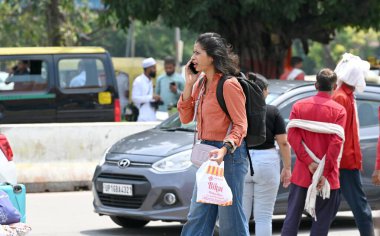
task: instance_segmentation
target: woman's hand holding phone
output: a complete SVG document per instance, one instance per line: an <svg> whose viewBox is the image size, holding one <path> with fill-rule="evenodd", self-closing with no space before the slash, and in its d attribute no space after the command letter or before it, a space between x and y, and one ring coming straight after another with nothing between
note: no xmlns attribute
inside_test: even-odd
<svg viewBox="0 0 380 236"><path fill-rule="evenodd" d="M190 98L192 93L193 86L196 82L198 79L200 73L198 72L194 74L191 70L190 68L191 60L186 64L185 69L185 87L182 94L182 97L184 101Z"/></svg>
<svg viewBox="0 0 380 236"><path fill-rule="evenodd" d="M196 71L194 67L194 65L191 60L186 64L185 77L186 75L186 83L187 83L192 86L194 85L194 84L197 80L199 76L199 72ZM197 73L194 73L195 72Z"/></svg>

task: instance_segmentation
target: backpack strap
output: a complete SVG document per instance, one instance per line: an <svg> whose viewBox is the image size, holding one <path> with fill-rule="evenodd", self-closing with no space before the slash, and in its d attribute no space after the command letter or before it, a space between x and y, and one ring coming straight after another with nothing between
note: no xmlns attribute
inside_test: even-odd
<svg viewBox="0 0 380 236"><path fill-rule="evenodd" d="M223 75L218 82L216 94L217 100L221 108L225 113L231 121L232 121L225 103L223 92L223 88L224 84L227 79L231 78L231 76L225 75ZM248 148L248 146L246 149L249 162L250 166L250 171L252 177L254 173L251 157Z"/></svg>
<svg viewBox="0 0 380 236"><path fill-rule="evenodd" d="M216 95L218 102L221 108L225 113L232 122L232 120L230 116L227 108L225 102L223 94L223 89L224 83L228 78L229 80L230 76L224 75L223 75L218 82L217 86Z"/></svg>

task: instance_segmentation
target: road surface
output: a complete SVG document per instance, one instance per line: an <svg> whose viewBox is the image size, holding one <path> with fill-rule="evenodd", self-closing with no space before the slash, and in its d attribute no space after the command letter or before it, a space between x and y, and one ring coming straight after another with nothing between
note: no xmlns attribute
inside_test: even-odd
<svg viewBox="0 0 380 236"><path fill-rule="evenodd" d="M182 227L180 223L151 222L145 227L141 229L123 229L114 223L106 216L99 216L93 212L92 199L92 195L91 191L85 191L81 192L40 193L27 193L27 223L31 225L33 229L30 235L33 236L122 236L130 235L137 236L175 236L179 235ZM329 234L329 236L344 236L348 235L353 236L359 235L352 217L350 213L343 213L334 222ZM280 231L283 223L283 216L277 217L276 215L273 225L273 235L280 235ZM303 221L299 235L309 235L310 222ZM380 220L380 211L375 211L374 215L379 222ZM254 225L251 225L251 235L254 235Z"/></svg>

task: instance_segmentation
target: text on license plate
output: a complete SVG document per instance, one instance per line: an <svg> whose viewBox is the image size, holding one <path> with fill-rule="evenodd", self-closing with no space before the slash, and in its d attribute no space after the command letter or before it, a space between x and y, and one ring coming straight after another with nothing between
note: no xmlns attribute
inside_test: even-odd
<svg viewBox="0 0 380 236"><path fill-rule="evenodd" d="M120 184L103 183L103 193L106 194L112 194L129 196L133 196L132 185Z"/></svg>

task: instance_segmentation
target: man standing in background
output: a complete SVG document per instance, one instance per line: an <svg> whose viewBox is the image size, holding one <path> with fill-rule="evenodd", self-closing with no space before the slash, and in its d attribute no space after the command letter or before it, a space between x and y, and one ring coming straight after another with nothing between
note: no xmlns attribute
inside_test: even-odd
<svg viewBox="0 0 380 236"><path fill-rule="evenodd" d="M128 106L129 92L129 76L128 74L120 71L116 78L117 82L120 105L122 113L122 117L125 117L125 111L127 104Z"/></svg>
<svg viewBox="0 0 380 236"><path fill-rule="evenodd" d="M377 154L375 166L375 169L372 175L372 181L374 185L380 186L380 132L379 134L377 148ZM375 218L375 222L374 222L377 235L380 235L380 221L379 217ZM380 130L380 105L378 109L379 128Z"/></svg>
<svg viewBox="0 0 380 236"><path fill-rule="evenodd" d="M365 80L365 74L369 71L370 65L367 61L363 61L360 57L345 53L335 69L338 79L338 87L333 96L333 100L340 104L345 108L347 115L347 119L345 129L345 140L342 158L340 164L340 175L341 191L352 211L361 236L374 236L374 229L371 210L362 187L360 170L362 170L362 155L360 147L359 134L359 123L355 98L354 91L363 92L366 85Z"/></svg>
<svg viewBox="0 0 380 236"><path fill-rule="evenodd" d="M378 185L380 186L380 132L379 135L377 147L377 156L375 165L375 169L372 176L372 180L373 184ZM379 107L378 115L379 121L379 130L380 128L380 105Z"/></svg>
<svg viewBox="0 0 380 236"><path fill-rule="evenodd" d="M168 112L168 110L176 105L181 94L184 88L184 81L183 77L179 74L175 72L176 65L174 57L166 57L164 61L164 65L165 73L158 78L156 84L155 93L162 98L163 104L159 106L158 111L164 112Z"/></svg>
<svg viewBox="0 0 380 236"><path fill-rule="evenodd" d="M296 56L291 58L291 65L292 69L288 71L283 73L280 77L280 80L304 80L304 77L305 75L302 69L301 69L303 65L303 61L301 57L296 57Z"/></svg>
<svg viewBox="0 0 380 236"><path fill-rule="evenodd" d="M133 83L132 94L132 100L139 110L139 115L137 121L156 121L156 106L161 99L160 96L153 94L153 87L152 78L156 77L156 62L152 57L143 60L142 65L144 72L135 79Z"/></svg>

